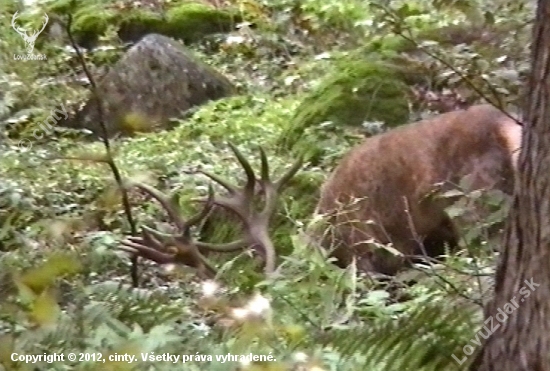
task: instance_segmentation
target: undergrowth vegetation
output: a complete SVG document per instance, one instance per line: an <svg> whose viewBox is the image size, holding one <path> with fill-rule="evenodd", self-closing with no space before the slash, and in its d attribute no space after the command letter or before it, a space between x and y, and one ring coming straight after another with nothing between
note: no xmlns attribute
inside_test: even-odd
<svg viewBox="0 0 550 371"><path fill-rule="evenodd" d="M474 203L491 204L495 211L485 219L463 226L463 250L440 265L418 267L388 282L358 275L353 266L342 271L309 243L308 235L320 185L345 152L365 136L439 112L484 100L515 106L528 64L528 25L533 15L528 1L480 0L473 1L399 0L388 7L385 2L350 0L230 0L225 2L149 1L92 1L40 0L24 7L17 1L0 2L0 228L0 370L431 370L463 368L451 356L464 357L463 349L480 323L480 306L487 297L498 242L486 239L485 230L498 227L505 215L499 195L469 194L449 212L458 217ZM238 95L202 105L169 130L109 140L114 162L125 180L137 180L177 194L177 202L186 218L198 209L194 199L208 194L209 179L197 173L200 168L241 185L245 175L228 144L232 142L259 173L261 148L266 152L271 174L282 175L300 155L306 162L283 191L269 230L278 255L276 276L265 278L247 252L207 256L219 270L213 281L197 280L193 270L139 261L139 288L132 287L130 256L117 248L132 228L104 143L85 140L85 132L44 124L55 110L69 113L90 93L81 62L68 42L63 23L69 13L74 16L74 33L87 48L84 62L97 78L124 53L126 43L137 36L128 29L177 35L195 30L186 41L195 54L227 76L239 90ZM13 60L25 45L10 24L14 11L25 9L26 15L17 22L34 26L45 11L50 15L49 29L37 37L36 51L47 55L47 60ZM134 189L127 192L134 224L163 226L169 221L159 207ZM240 235L239 225L212 217L193 231L195 237L208 242L228 242ZM14 360L13 355L65 354L64 361L29 363ZM264 355L263 363L244 357L231 360L226 355ZM108 357L123 354L135 357L135 363ZM89 355L68 361L68 353ZM160 357L181 355L176 362ZM196 27L199 12L202 28Z"/></svg>

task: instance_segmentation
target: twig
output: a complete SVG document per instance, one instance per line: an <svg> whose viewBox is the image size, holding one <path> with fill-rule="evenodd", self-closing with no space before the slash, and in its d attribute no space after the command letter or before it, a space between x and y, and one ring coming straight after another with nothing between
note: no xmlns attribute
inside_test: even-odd
<svg viewBox="0 0 550 371"><path fill-rule="evenodd" d="M69 13L65 27L70 43L76 53L78 60L82 67L84 72L90 83L92 96L96 103L98 112L98 120L103 134L102 139L106 152L106 162L112 172L116 182L121 191L122 201L124 211L131 229L131 234L136 237L137 231L134 219L131 212L131 207L127 191L123 184L122 176L114 160L108 135L102 103L95 81L87 66L86 62L77 44L74 39L71 29L73 18ZM131 258L132 267L131 268L131 276L133 287L139 287L138 274L138 257L135 253Z"/></svg>
<svg viewBox="0 0 550 371"><path fill-rule="evenodd" d="M524 124L517 118L513 116L504 109L498 93L493 86L487 81L485 81L487 86L491 91L492 94L497 101L497 105L466 76L444 59L436 54L428 50L417 42L408 29L409 35L405 35L401 30L401 27L394 27L393 32L397 35L410 42L421 51L425 53L425 54L441 63L456 74L482 98L492 105L508 117L517 122L519 125L524 126ZM372 5L384 11L386 15L393 17L394 22L400 21L401 19L386 7L379 4L374 4Z"/></svg>

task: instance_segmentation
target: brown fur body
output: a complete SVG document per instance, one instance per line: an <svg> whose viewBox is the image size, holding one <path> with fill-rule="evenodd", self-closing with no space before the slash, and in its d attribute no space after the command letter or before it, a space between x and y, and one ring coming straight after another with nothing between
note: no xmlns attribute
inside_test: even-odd
<svg viewBox="0 0 550 371"><path fill-rule="evenodd" d="M351 150L340 162L323 186L316 213L327 215L330 229L321 240L323 248L332 249L339 266L347 266L355 255L360 270L394 275L402 267L405 261L381 249L372 250L372 245L364 241L371 239L382 244L393 242L393 247L406 255L421 255L423 250L431 257L443 254L445 242L453 249L458 244L458 234L453 223L444 210L454 200L425 197L435 189L434 184L443 182L443 190L447 190L458 184L464 176L471 176L473 189L486 188L495 188L507 194L513 193L515 168L521 140L521 125L491 105L478 105L465 110L449 112L430 119L406 125L369 138Z"/></svg>

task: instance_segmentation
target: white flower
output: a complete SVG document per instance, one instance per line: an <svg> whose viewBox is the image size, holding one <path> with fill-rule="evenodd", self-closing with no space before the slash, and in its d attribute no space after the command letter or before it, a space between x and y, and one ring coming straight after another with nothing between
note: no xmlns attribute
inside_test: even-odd
<svg viewBox="0 0 550 371"><path fill-rule="evenodd" d="M249 312L247 309L243 308L232 308L231 313L232 317L238 320L242 320L246 318L249 314Z"/></svg>
<svg viewBox="0 0 550 371"><path fill-rule="evenodd" d="M304 352L297 352L293 354L293 358L295 362L298 362L302 363L307 361L308 357Z"/></svg>
<svg viewBox="0 0 550 371"><path fill-rule="evenodd" d="M269 300L261 295L262 294L257 293L252 299L253 300L249 301L245 308L251 313L255 315L260 316L270 311L271 308Z"/></svg>
<svg viewBox="0 0 550 371"><path fill-rule="evenodd" d="M226 38L226 43L229 44L241 44L245 42L245 38L243 36L231 35Z"/></svg>
<svg viewBox="0 0 550 371"><path fill-rule="evenodd" d="M250 366L251 365L251 361L247 358L241 358L240 361L241 366L246 367Z"/></svg>
<svg viewBox="0 0 550 371"><path fill-rule="evenodd" d="M209 280L202 282L202 293L204 297L213 297L219 289L219 287L220 287L218 283L212 280Z"/></svg>

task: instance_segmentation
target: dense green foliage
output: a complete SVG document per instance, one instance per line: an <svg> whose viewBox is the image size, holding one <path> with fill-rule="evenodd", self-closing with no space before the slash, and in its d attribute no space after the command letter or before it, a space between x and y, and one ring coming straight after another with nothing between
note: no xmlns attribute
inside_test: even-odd
<svg viewBox="0 0 550 371"><path fill-rule="evenodd" d="M386 9L385 2L349 0L232 0L214 8L208 1L42 0L26 9L17 1L0 3L0 200L0 369L96 370L384 370L411 369L424 371L460 368L451 355L463 358L462 348L474 338L482 301L486 300L494 261L491 241L485 241L483 231L503 218L499 210L477 225L464 226L464 250L440 266L409 272L388 283L356 275L353 266L344 271L330 264L322 253L307 244L307 235L320 185L339 158L367 132L383 131L434 111L433 96L454 108L457 94L469 103L487 99L516 103L528 59L526 28L531 12L525 3L494 0L463 1L399 0ZM111 140L114 162L125 179L138 179L176 194L186 216L196 210L195 197L206 195L209 180L193 171L199 167L240 184L245 178L228 145L231 141L259 171L259 146L266 150L272 174L281 175L300 154L308 160L284 192L269 230L278 254L279 276L264 280L247 254L213 254L209 257L221 271L215 280L226 289L211 294L189 269L164 267L145 262L140 264L140 289L131 288L129 255L116 249L131 229L121 201L121 192L107 163L104 143L83 140L81 132L44 124L59 107L69 111L89 94L89 87L72 81L84 73L63 32L58 36L53 25L73 15L73 32L80 43L99 47L85 53L87 66L97 78L124 53L121 43L151 30L186 40L197 55L226 75L240 90L240 95L203 105L170 130ZM135 363L85 360L34 364L11 361L11 353L27 355L60 352L135 355ZM48 60L18 61L12 55L24 53L24 42L10 25L15 9L24 14L16 21L28 26L38 24L44 11L50 15L49 29L38 36L34 52L46 54ZM139 225L155 225L168 220L157 204L134 191L129 192L132 215ZM193 233L205 241L228 242L239 235L239 225L213 216ZM250 365L217 361L215 355L268 354L278 361ZM193 356L185 362L141 361L144 353ZM259 307L257 317L241 310L250 302ZM488 201L476 194L466 196L470 203ZM256 296L257 292L270 300L269 310ZM464 203L450 211L457 216L468 203Z"/></svg>

